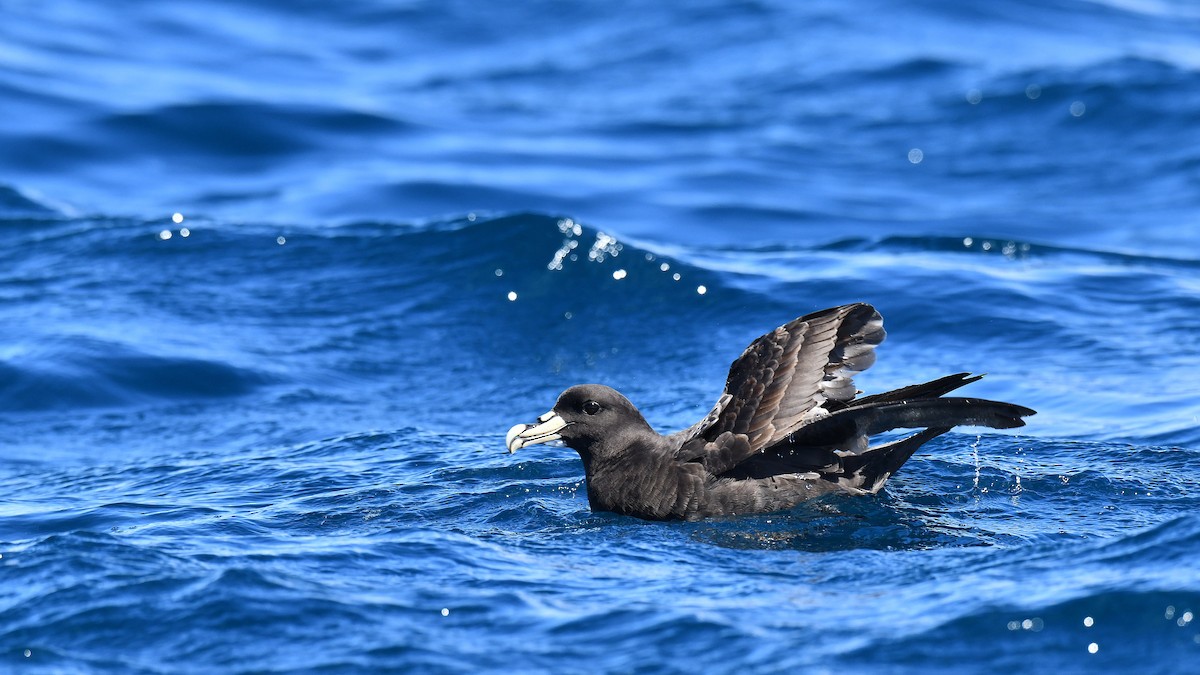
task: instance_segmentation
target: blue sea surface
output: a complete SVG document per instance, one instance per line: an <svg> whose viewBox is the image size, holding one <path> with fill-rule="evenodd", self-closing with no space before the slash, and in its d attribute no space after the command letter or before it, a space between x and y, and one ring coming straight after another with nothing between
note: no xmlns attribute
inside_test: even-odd
<svg viewBox="0 0 1200 675"><path fill-rule="evenodd" d="M1200 9L1186 0L815 2L704 0L689 3L585 2L109 2L0 0L0 542L0 671L19 673L380 672L719 673L1200 672ZM962 428L928 443L876 497L826 497L783 513L689 523L650 523L588 509L581 462L572 450L541 445L506 454L504 431L547 410L566 385L596 381L621 389L664 433L695 423L719 396L729 364L754 337L803 313L856 300L876 305L890 335L856 385L872 393L960 371L988 373L967 395L1011 401L1039 411L1015 433Z"/></svg>

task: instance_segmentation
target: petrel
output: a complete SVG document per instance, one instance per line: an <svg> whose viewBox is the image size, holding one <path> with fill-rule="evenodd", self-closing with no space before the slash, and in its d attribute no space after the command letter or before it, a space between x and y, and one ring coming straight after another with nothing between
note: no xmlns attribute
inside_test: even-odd
<svg viewBox="0 0 1200 675"><path fill-rule="evenodd" d="M885 337L881 315L870 305L857 302L804 315L756 339L731 366L723 393L705 417L689 428L667 435L658 434L629 400L612 388L596 384L575 385L562 392L553 408L531 424L518 424L510 429L505 440L510 453L526 446L560 440L583 460L590 508L654 520L690 520L787 510L806 500L830 493L875 494L921 445L959 425L1004 429L1025 426L1022 418L1036 411L1006 402L943 396L983 376L960 373L882 393L860 397L851 377L875 363L875 348ZM903 438L872 444L872 436L899 428L919 430Z"/></svg>

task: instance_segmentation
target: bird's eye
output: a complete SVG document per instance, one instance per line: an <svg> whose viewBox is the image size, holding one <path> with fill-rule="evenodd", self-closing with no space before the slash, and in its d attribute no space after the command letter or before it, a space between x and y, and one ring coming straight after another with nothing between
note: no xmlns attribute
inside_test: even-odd
<svg viewBox="0 0 1200 675"><path fill-rule="evenodd" d="M596 415L601 409L601 405L595 401L589 400L583 403L582 410L588 415Z"/></svg>

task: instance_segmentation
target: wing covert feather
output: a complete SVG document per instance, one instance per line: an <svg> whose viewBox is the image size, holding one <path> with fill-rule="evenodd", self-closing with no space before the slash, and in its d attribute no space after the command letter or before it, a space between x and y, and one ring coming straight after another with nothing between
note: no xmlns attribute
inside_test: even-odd
<svg viewBox="0 0 1200 675"><path fill-rule="evenodd" d="M851 377L874 363L874 349L886 336L879 313L869 304L858 303L824 310L800 317L756 339L731 366L723 394L710 412L697 424L674 435L677 448L694 439L703 439L709 444L725 433L746 436L748 444L735 444L748 455L785 438L808 420L827 414L824 405L827 401L846 402L858 394ZM727 456L730 448L724 443L716 443ZM733 459L724 455L720 465Z"/></svg>

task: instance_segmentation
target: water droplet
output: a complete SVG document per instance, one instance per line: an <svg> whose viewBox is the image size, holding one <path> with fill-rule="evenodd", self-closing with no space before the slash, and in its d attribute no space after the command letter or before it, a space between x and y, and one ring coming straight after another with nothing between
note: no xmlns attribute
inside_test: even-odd
<svg viewBox="0 0 1200 675"><path fill-rule="evenodd" d="M24 649L23 654L25 658L30 658L32 653L30 649Z"/></svg>
<svg viewBox="0 0 1200 675"><path fill-rule="evenodd" d="M612 275L615 280L619 280L624 279L627 275L626 269L619 269L614 271Z"/></svg>
<svg viewBox="0 0 1200 675"><path fill-rule="evenodd" d="M1081 101L1074 101L1070 106L1070 114L1075 117L1080 117L1084 115L1086 111L1086 105Z"/></svg>
<svg viewBox="0 0 1200 675"><path fill-rule="evenodd" d="M1025 91L1025 95L1031 100L1035 100L1039 98L1041 94L1041 87L1036 84L1031 84L1026 87Z"/></svg>
<svg viewBox="0 0 1200 675"><path fill-rule="evenodd" d="M1097 653L1099 648L1097 643L1091 642L1087 648L1089 653L1093 654Z"/></svg>
<svg viewBox="0 0 1200 675"><path fill-rule="evenodd" d="M665 272L669 270L671 266L667 263L665 262L660 265L660 271Z"/></svg>
<svg viewBox="0 0 1200 675"><path fill-rule="evenodd" d="M1083 619L1083 626L1091 628L1094 624L1094 620L1092 616L1088 616Z"/></svg>
<svg viewBox="0 0 1200 675"><path fill-rule="evenodd" d="M172 221L177 224L182 223L184 219L184 217L181 213L177 212L172 215Z"/></svg>
<svg viewBox="0 0 1200 675"><path fill-rule="evenodd" d="M973 244L973 239L970 237L964 237L963 242L964 246L968 248L972 246Z"/></svg>
<svg viewBox="0 0 1200 675"><path fill-rule="evenodd" d="M707 290L706 286L702 285L699 285L696 290L699 295L703 295L706 294Z"/></svg>
<svg viewBox="0 0 1200 675"><path fill-rule="evenodd" d="M680 281L681 277L682 276L678 273L674 273L673 276L673 280L678 281Z"/></svg>
<svg viewBox="0 0 1200 675"><path fill-rule="evenodd" d="M909 151L907 156L910 163L914 164L918 164L922 162L924 157L923 151L919 148L914 148Z"/></svg>
<svg viewBox="0 0 1200 675"><path fill-rule="evenodd" d="M977 105L982 101L983 95L980 89L972 89L967 92L966 97L967 102L973 105Z"/></svg>
<svg viewBox="0 0 1200 675"><path fill-rule="evenodd" d="M171 230L162 230L158 235L161 240L169 240L172 236Z"/></svg>
<svg viewBox="0 0 1200 675"><path fill-rule="evenodd" d="M510 301L516 301L518 297L518 294L514 291L509 291L507 295L507 299Z"/></svg>
<svg viewBox="0 0 1200 675"><path fill-rule="evenodd" d="M440 611L441 615L445 617L449 615L450 611L448 608L442 608Z"/></svg>
<svg viewBox="0 0 1200 675"><path fill-rule="evenodd" d="M501 268L497 268L494 272L495 276L498 277L502 277L504 272Z"/></svg>
<svg viewBox="0 0 1200 675"><path fill-rule="evenodd" d="M184 227L179 230L179 233L181 237L186 238L190 236L190 232L189 228Z"/></svg>
<svg viewBox="0 0 1200 675"><path fill-rule="evenodd" d="M277 237L276 241L278 245L284 245L286 242L286 238L282 235Z"/></svg>

